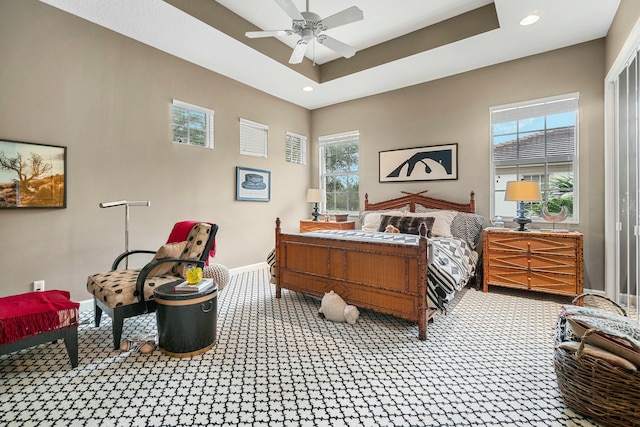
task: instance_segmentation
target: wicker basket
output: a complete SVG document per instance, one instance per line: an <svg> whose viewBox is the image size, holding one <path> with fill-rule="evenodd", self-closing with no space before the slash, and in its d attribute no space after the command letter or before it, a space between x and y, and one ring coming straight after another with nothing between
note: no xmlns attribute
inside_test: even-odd
<svg viewBox="0 0 640 427"><path fill-rule="evenodd" d="M559 388L566 405L575 411L603 424L614 426L640 426L640 372L633 373L621 368L616 367L603 360L582 353L581 349L574 353L557 347L565 338L565 318L560 316L556 325L554 363ZM610 299L608 304L603 297L599 297L597 307L621 314L625 314L623 309ZM574 302L581 301L586 304L585 296L580 296Z"/></svg>

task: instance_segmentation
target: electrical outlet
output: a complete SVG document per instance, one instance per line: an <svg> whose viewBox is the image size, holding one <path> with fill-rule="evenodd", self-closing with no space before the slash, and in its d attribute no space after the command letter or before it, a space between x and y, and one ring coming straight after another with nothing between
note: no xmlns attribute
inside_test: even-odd
<svg viewBox="0 0 640 427"><path fill-rule="evenodd" d="M43 280L38 280L33 282L33 291L44 291L45 289L45 281Z"/></svg>

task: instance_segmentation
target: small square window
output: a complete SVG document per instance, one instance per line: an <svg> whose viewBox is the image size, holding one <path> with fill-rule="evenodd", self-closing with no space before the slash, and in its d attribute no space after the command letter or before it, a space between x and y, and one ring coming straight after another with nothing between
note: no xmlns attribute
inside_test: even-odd
<svg viewBox="0 0 640 427"><path fill-rule="evenodd" d="M307 141L307 137L290 132L286 132L285 149L285 156L287 162L299 164L306 165Z"/></svg>
<svg viewBox="0 0 640 427"><path fill-rule="evenodd" d="M213 149L214 145L214 111L177 100L173 100L172 114L173 141L175 143Z"/></svg>
<svg viewBox="0 0 640 427"><path fill-rule="evenodd" d="M245 155L267 158L268 140L268 126L266 125L240 118L240 154Z"/></svg>

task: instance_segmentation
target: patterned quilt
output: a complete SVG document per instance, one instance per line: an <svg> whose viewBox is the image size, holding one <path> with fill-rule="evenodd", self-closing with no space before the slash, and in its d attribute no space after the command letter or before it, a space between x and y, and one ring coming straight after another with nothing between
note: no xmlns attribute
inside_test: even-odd
<svg viewBox="0 0 640 427"><path fill-rule="evenodd" d="M478 253L472 249L465 240L458 238L445 238L438 237L430 239L433 258L429 265L428 272L428 295L431 302L436 307L446 312L446 304L451 301L457 292L465 286L473 275L478 261Z"/></svg>
<svg viewBox="0 0 640 427"><path fill-rule="evenodd" d="M451 301L457 292L466 285L475 272L478 259L478 255L465 240L458 238L437 238L429 238L428 296L430 301L430 306L445 311L447 303ZM378 232L358 230L320 230L306 233L304 235L323 237L331 237L348 240L369 241L398 244L418 245L419 236L407 234Z"/></svg>

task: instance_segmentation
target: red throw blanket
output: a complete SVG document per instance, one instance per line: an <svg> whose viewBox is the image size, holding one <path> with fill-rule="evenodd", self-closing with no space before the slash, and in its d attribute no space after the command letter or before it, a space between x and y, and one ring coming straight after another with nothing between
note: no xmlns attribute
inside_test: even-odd
<svg viewBox="0 0 640 427"><path fill-rule="evenodd" d="M40 292L34 292L0 298L0 345L8 344L36 334L59 329L77 324L79 303L71 301L69 291L51 290Z"/></svg>
<svg viewBox="0 0 640 427"><path fill-rule="evenodd" d="M196 221L183 221L175 224L166 243L172 243L185 241L189 233L193 226L200 223ZM215 249L216 243L214 239L209 255L209 257L215 257L216 247ZM209 259L207 258L205 265L209 265Z"/></svg>

